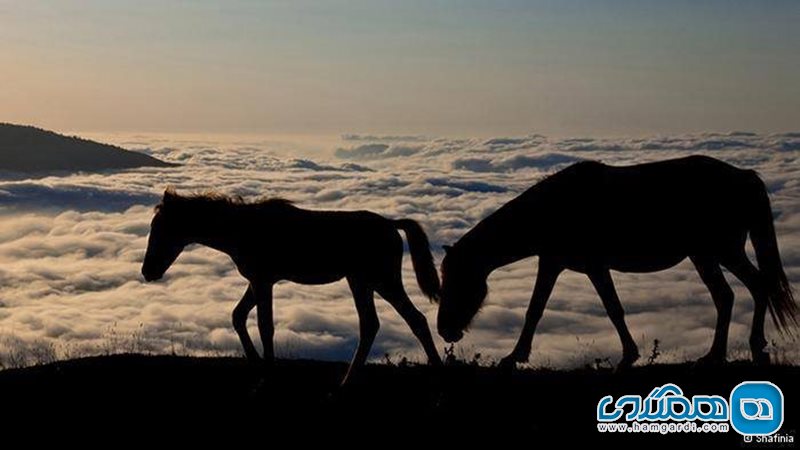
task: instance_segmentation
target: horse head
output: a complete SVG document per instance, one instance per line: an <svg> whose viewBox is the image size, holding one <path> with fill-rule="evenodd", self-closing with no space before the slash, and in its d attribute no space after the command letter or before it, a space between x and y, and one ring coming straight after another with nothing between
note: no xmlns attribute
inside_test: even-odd
<svg viewBox="0 0 800 450"><path fill-rule="evenodd" d="M181 232L180 220L180 213L176 210L176 204L181 198L171 189L166 189L162 201L155 209L156 212L152 220L146 253L141 271L145 281L152 281L160 279L177 258L188 243Z"/></svg>
<svg viewBox="0 0 800 450"><path fill-rule="evenodd" d="M468 260L463 253L456 247L445 246L446 254L441 266L442 278L442 283L437 321L438 333L448 342L458 342L463 336L464 332L480 309L487 294L486 274L476 265Z"/></svg>

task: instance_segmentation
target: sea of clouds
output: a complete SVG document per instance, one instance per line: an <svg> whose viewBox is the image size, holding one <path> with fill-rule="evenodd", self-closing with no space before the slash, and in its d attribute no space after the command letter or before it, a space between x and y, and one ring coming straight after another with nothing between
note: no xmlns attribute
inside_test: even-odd
<svg viewBox="0 0 800 450"><path fill-rule="evenodd" d="M429 234L437 261L442 258L441 245L454 242L478 221L540 179L578 160L593 159L620 166L693 154L708 154L739 166L759 170L770 190L783 259L792 285L800 285L800 132L768 135L740 132L628 139L550 138L538 135L484 139L451 139L416 136L376 136L346 135L327 151L300 158L275 151L269 144L137 138L115 142L182 165L174 168L129 170L115 173L0 179L0 363L7 366L78 355L126 351L191 354L227 354L241 351L229 314L247 286L227 257L205 248L188 247L160 283L145 284L139 275L153 208L166 186L175 186L181 192L216 190L250 199L265 196L286 197L309 209L368 209L390 217L409 217L420 221ZM693 359L709 348L716 314L709 295L688 261L674 268L657 274L614 274L631 331L646 356L658 338L662 361ZM276 346L279 356L348 360L357 342L357 320L346 282L323 286L277 285L275 291ZM532 365L571 367L619 357L621 349L613 328L585 275L565 273L560 279L534 340ZM456 352L468 358L479 352L484 360L502 356L511 349L518 335L536 272L536 257L498 270L490 278L490 298ZM382 325L371 357L422 359L418 343L392 307L378 299L378 309ZM728 275L737 295L730 338L732 356L745 357L753 302L739 282ZM404 286L434 328L436 308L419 293L407 255L404 261ZM779 336L769 324L770 349L778 359L798 361L797 342ZM250 332L257 336L253 317Z"/></svg>

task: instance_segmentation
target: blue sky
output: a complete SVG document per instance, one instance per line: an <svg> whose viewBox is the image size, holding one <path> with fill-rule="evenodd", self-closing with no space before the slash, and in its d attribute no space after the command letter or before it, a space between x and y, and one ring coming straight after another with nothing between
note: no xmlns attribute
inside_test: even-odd
<svg viewBox="0 0 800 450"><path fill-rule="evenodd" d="M251 1L48 1L0 2L0 120L71 130L112 131L164 131L332 134L351 132L444 135L487 135L542 133L553 135L632 135L710 130L790 131L800 129L800 30L800 2L789 0L636 1L618 0L501 1L297 1L275 2Z"/></svg>

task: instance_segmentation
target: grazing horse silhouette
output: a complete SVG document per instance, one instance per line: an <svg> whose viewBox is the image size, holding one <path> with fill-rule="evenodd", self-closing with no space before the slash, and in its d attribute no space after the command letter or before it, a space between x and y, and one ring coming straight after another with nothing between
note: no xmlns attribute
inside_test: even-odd
<svg viewBox="0 0 800 450"><path fill-rule="evenodd" d="M559 274L566 268L588 275L621 339L623 351L622 368L632 365L639 356L638 349L624 321L624 313L613 284L610 270L644 273L665 270L689 257L710 292L717 311L716 329L710 352L700 360L707 362L724 361L734 296L722 273L721 265L742 281L752 295L755 303L750 341L753 360L758 363L769 363L769 355L765 352L764 319L768 308L778 329L782 331L797 324L797 307L781 263L767 190L755 171L740 169L711 157L692 156L683 158L623 167L614 167L595 162L580 162L544 179L480 222L447 251L442 264L442 286L438 316L438 333L449 342L458 341L482 305L487 292L486 277L497 268L534 255L540 256L538 274L522 332L513 351L500 362L506 368L528 360L535 330ZM758 269L746 257L745 246L748 232L755 251Z"/></svg>
<svg viewBox="0 0 800 450"><path fill-rule="evenodd" d="M267 366L274 361L273 340L272 286L278 281L287 280L304 284L325 284L346 278L353 295L359 319L360 339L343 384L364 364L379 327L373 295L376 291L395 308L421 342L430 363L440 364L441 360L436 350L425 316L415 308L405 292L401 276L403 245L398 229L405 230L418 283L424 294L433 300L438 295L439 281L425 233L418 223L410 219L390 220L368 211L313 211L301 209L282 199L273 199L252 203L216 194L181 196L167 189L152 221L147 250L141 272L147 281L160 279L187 244L201 244L228 254L249 283L248 289L233 311L232 321L248 359L256 361L260 358L245 326L250 311L257 306L258 326Z"/></svg>

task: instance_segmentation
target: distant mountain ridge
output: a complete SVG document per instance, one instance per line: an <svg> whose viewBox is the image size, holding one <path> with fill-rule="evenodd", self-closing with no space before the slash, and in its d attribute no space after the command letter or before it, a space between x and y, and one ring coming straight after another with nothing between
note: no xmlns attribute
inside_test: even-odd
<svg viewBox="0 0 800 450"><path fill-rule="evenodd" d="M109 144L105 144L74 136L67 136L30 126L0 123L0 171L23 172L27 173L36 172L66 171L73 172L85 171L86 172L143 167L171 167L177 164L168 163L142 153L131 151Z"/></svg>

